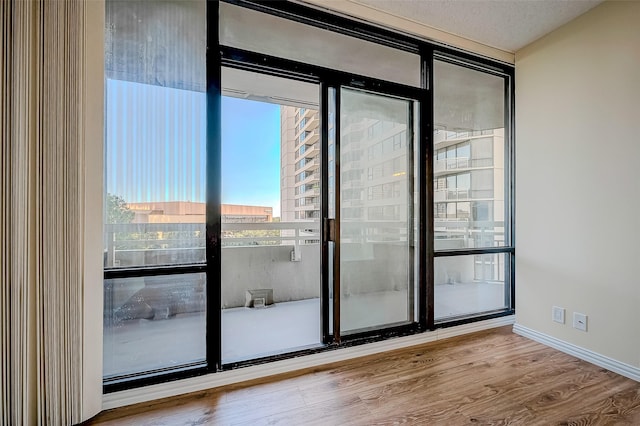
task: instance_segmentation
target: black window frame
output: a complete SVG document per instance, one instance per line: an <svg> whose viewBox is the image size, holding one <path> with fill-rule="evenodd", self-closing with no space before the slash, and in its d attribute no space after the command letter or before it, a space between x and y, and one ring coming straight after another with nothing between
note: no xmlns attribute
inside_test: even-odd
<svg viewBox="0 0 640 426"><path fill-rule="evenodd" d="M105 381L103 391L108 393L285 359L407 335L515 314L515 173L513 65L388 29L291 1L221 0L229 3L420 55L421 59L421 87L417 88L228 47L220 46L218 0L206 0L207 29L206 86L206 113L207 119L206 142L206 264L159 266L104 270L104 279L203 272L207 275L206 308L206 362L152 371ZM323 304L322 321L324 346L222 365L221 330L221 193L220 189L221 175L221 70L224 66L316 83L320 86L321 100L320 109L323 185L327 184L328 153L327 149L329 111L325 101L330 89L353 85L380 93L401 94L419 100L417 153L415 160L418 164L418 250L421 255L417 271L419 306L418 321L402 326L344 336L337 343L329 331L328 305ZM505 246L492 248L435 251L434 246L434 180L433 159L436 153L433 148L434 119L433 112L433 59L446 61L503 77L505 82L505 175L509 177L505 190L509 197L505 204L505 212L508 223ZM510 284L509 299L505 310L439 322L434 321L434 286L433 265L435 257L488 254L504 252ZM328 199L324 190L321 195L322 217L327 217ZM323 274L321 298L328 299L328 277ZM321 247L323 262L328 261L328 248ZM325 224L321 221L321 233L326 232Z"/></svg>

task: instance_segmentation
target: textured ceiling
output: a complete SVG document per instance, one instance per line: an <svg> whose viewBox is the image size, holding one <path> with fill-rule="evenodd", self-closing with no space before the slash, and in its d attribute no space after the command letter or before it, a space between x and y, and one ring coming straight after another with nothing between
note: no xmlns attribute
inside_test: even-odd
<svg viewBox="0 0 640 426"><path fill-rule="evenodd" d="M604 0L348 0L353 3L369 7L450 33L506 51L514 52L577 17L602 2ZM331 1L327 1L326 6L331 8Z"/></svg>

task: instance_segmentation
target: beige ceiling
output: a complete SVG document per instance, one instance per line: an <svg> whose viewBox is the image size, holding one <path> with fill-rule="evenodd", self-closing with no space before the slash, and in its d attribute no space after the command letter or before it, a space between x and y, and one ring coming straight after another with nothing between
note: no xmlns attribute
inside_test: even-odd
<svg viewBox="0 0 640 426"><path fill-rule="evenodd" d="M504 51L512 53L577 17L602 2L604 0L305 0L318 6L343 12L358 13L365 18L373 13L383 13L393 16L397 28L397 18L458 36Z"/></svg>

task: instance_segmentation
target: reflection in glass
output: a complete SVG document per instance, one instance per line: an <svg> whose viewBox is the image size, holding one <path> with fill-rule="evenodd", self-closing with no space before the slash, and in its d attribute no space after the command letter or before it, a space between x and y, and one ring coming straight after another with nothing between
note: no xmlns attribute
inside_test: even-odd
<svg viewBox="0 0 640 426"><path fill-rule="evenodd" d="M206 281L203 272L139 277L150 273L149 269L159 265L184 265L204 263L205 257L206 65L206 1L106 0L105 5L105 117L104 269L108 274L118 270L129 277L104 280L104 379L116 379L120 376L205 363L205 343Z"/></svg>
<svg viewBox="0 0 640 426"><path fill-rule="evenodd" d="M509 306L508 284L505 280L505 253L490 254L438 257L434 259L435 302L434 311L435 321L439 320L470 315L504 309Z"/></svg>
<svg viewBox="0 0 640 426"><path fill-rule="evenodd" d="M435 215L434 232L434 246L436 250L505 246L505 194L504 171L505 164L504 113L504 78L442 61L436 60L434 64L434 118L435 122L434 143L434 211Z"/></svg>
<svg viewBox="0 0 640 426"><path fill-rule="evenodd" d="M333 69L419 87L421 79L420 66L420 55L347 35L284 18L233 5L226 2L220 2L220 42L224 45Z"/></svg>
<svg viewBox="0 0 640 426"><path fill-rule="evenodd" d="M340 282L341 292L340 333L345 334L365 329L409 322L413 319L412 268L409 228L413 226L412 209L413 176L412 157L412 102L343 88L341 92L340 197Z"/></svg>
<svg viewBox="0 0 640 426"><path fill-rule="evenodd" d="M206 87L206 25L204 1L110 1L106 2L105 59L106 88L105 123L105 240L104 269L145 266L204 263L205 183Z"/></svg>
<svg viewBox="0 0 640 426"><path fill-rule="evenodd" d="M205 275L201 273L191 274L169 275L115 279L109 279L104 281L104 361L103 370L105 378L200 362L204 362L206 353L205 340L205 324L206 302Z"/></svg>

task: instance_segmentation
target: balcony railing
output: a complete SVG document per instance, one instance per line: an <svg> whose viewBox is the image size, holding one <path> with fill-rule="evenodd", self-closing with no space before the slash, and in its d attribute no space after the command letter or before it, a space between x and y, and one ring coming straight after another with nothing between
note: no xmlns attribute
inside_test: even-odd
<svg viewBox="0 0 640 426"><path fill-rule="evenodd" d="M317 123L318 119L314 116L310 116L312 117L305 117L304 122L303 124L302 119L299 127L301 132L303 131L307 131L312 127L317 125Z"/></svg>
<svg viewBox="0 0 640 426"><path fill-rule="evenodd" d="M141 224L105 224L105 243L104 268L110 268L157 265L205 263L205 224L201 223L143 223ZM222 247L246 247L284 245L296 246L319 240L319 222L304 222L222 223Z"/></svg>
<svg viewBox="0 0 640 426"><path fill-rule="evenodd" d="M434 191L434 202L448 201L457 200L470 200L470 189L439 189Z"/></svg>
<svg viewBox="0 0 640 426"><path fill-rule="evenodd" d="M473 138L485 137L489 136L493 136L495 132L491 128L486 130L463 131L459 132L443 130L436 130L434 133L434 142L437 144L446 141L450 141L465 140Z"/></svg>
<svg viewBox="0 0 640 426"><path fill-rule="evenodd" d="M434 167L434 173L440 173L445 171L452 170L466 169L471 167L471 162L469 158L462 157L458 158L451 158L436 160Z"/></svg>
<svg viewBox="0 0 640 426"><path fill-rule="evenodd" d="M437 175L447 171L452 171L466 169L484 168L493 167L494 163L493 158L488 158L472 159L465 157L459 157L455 158L451 158L436 160L434 166L434 173Z"/></svg>
<svg viewBox="0 0 640 426"><path fill-rule="evenodd" d="M492 247L499 247L505 245L505 226L503 221L472 221L471 219L449 218L436 218L434 221L434 228L435 246L436 250L441 249L471 248Z"/></svg>
<svg viewBox="0 0 640 426"><path fill-rule="evenodd" d="M315 187L305 191L298 195L301 197L307 197L311 196L318 195L320 194L320 190L319 187Z"/></svg>
<svg viewBox="0 0 640 426"><path fill-rule="evenodd" d="M319 160L317 156L312 158L307 158L304 164L296 169L297 172L315 170L319 168Z"/></svg>
<svg viewBox="0 0 640 426"><path fill-rule="evenodd" d="M105 269L129 267L183 264L196 264L205 262L205 224L172 224L128 224L106 225L104 265ZM319 221L304 222L227 223L222 224L222 249L241 247L288 246L293 248L320 242ZM468 219L457 219L435 218L434 233L437 240L488 241L492 247L504 245L504 222L486 221L472 221ZM406 226L404 222L390 221L351 221L344 219L342 227L348 234L347 242L406 241ZM473 247L472 243L465 243L463 247Z"/></svg>
<svg viewBox="0 0 640 426"><path fill-rule="evenodd" d="M235 223L222 225L222 307L227 308L244 306L246 289L257 288L272 288L275 302L298 300L314 297L318 293L320 264L319 221L301 222ZM126 267L205 263L205 224L127 224L106 226L107 248L105 252L105 271ZM181 312L199 312L204 310L204 273L105 279L105 324L136 318L161 318ZM344 219L341 224L342 261L365 275L374 263L404 254L409 236L406 221L365 221ZM493 247L504 245L504 222L473 222L468 220L436 219L435 224L436 249L452 249L478 246ZM382 275L369 278L379 290L387 289L394 282L392 276ZM157 308L152 315L149 305Z"/></svg>

